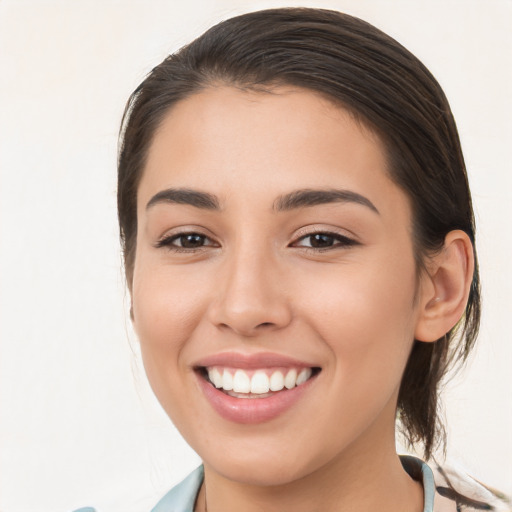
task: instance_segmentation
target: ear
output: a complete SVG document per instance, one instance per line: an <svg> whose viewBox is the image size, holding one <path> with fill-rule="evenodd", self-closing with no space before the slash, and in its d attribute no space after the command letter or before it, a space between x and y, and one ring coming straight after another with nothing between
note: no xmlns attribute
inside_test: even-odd
<svg viewBox="0 0 512 512"><path fill-rule="evenodd" d="M434 342L446 334L460 319L464 312L468 298L474 270L474 258L473 247L468 235L460 230L454 230L447 234L442 250L429 259L426 266L428 271L421 277L420 292L420 310L415 332L415 339L426 342Z"/></svg>

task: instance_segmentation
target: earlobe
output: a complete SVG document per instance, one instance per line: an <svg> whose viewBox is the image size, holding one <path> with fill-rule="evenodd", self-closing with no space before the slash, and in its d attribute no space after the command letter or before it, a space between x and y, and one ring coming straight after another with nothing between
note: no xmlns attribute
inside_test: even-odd
<svg viewBox="0 0 512 512"><path fill-rule="evenodd" d="M474 270L474 262L473 247L468 235L460 230L455 230L448 233L442 250L431 258L427 266L428 274L424 276L422 286L419 315L415 333L415 339L426 342L434 342L443 336L458 323L464 312L468 298Z"/></svg>

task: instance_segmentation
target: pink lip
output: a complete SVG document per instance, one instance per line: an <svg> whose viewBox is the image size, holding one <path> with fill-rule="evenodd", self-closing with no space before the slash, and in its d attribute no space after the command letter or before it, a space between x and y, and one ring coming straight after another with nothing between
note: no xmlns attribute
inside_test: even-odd
<svg viewBox="0 0 512 512"><path fill-rule="evenodd" d="M205 367L220 366L244 369L253 369L277 367L292 367L296 368L317 367L320 365L302 361L278 354L263 352L265 353L245 354L234 352L226 352L208 356L199 360L193 364L193 367Z"/></svg>
<svg viewBox="0 0 512 512"><path fill-rule="evenodd" d="M316 380L316 374L301 385L289 390L285 389L265 398L236 398L229 395L216 388L204 378L203 373L197 370L196 374L199 385L208 402L220 416L229 421L242 424L254 424L269 421L281 415L299 401L306 394ZM316 366L276 354L266 353L255 354L249 356L237 353L224 353L207 357L197 362L194 366L199 367L221 366L248 369L275 367L292 367L297 368Z"/></svg>

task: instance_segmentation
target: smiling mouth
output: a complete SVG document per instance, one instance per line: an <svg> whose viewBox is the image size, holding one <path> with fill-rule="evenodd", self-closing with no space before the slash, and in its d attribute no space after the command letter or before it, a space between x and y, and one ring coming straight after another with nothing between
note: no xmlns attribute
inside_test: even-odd
<svg viewBox="0 0 512 512"><path fill-rule="evenodd" d="M250 399L257 399L266 398L299 387L318 374L322 370L317 367L296 368L292 367L282 368L266 368L251 370L218 366L200 367L197 370L202 377L214 387L225 394L235 398Z"/></svg>

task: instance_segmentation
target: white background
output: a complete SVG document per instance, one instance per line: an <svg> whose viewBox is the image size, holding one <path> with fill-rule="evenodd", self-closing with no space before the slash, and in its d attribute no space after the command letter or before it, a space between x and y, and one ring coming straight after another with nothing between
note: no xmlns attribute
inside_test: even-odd
<svg viewBox="0 0 512 512"><path fill-rule="evenodd" d="M511 166L512 116L512 2L508 0L414 0L265 1L113 1L0 0L0 317L1 340L0 373L0 512L62 512L89 504L104 512L148 511L161 495L199 462L183 442L149 392L128 318L128 301L122 277L115 212L116 138L125 100L147 72L166 55L219 21L238 13L267 7L297 4L335 8L362 17L391 34L421 58L440 81L451 102L459 127L476 205L485 307L479 347L467 370L448 387L446 406L450 432L449 455L483 480L512 494L512 340L509 332L512 313L512 170Z"/></svg>

